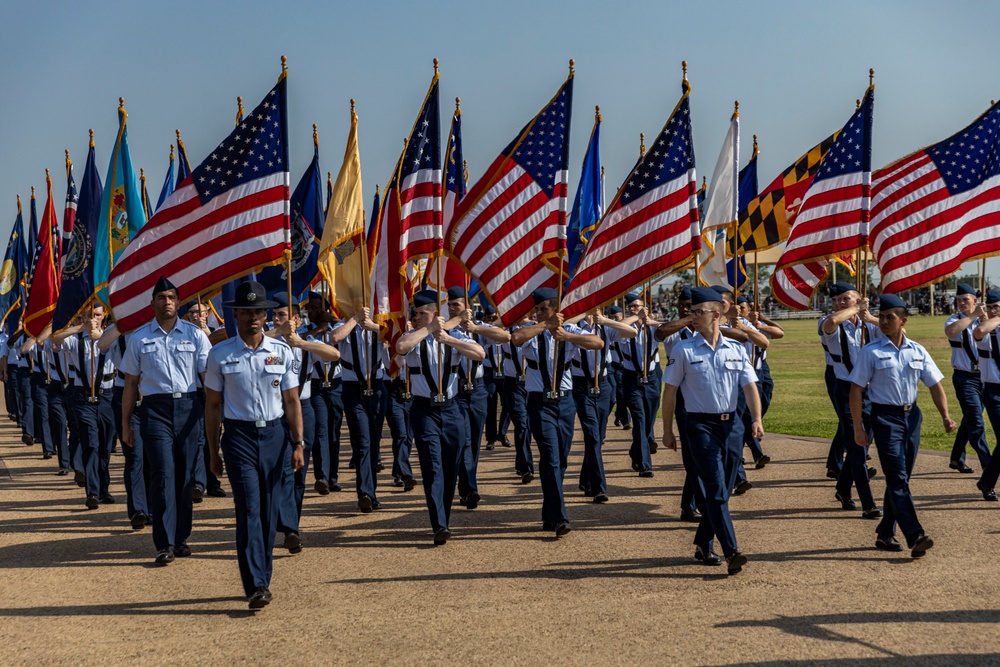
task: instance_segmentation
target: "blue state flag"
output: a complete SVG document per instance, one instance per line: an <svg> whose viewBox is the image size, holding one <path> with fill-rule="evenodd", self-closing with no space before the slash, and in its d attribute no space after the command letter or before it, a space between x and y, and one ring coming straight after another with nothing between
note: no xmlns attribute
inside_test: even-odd
<svg viewBox="0 0 1000 667"><path fill-rule="evenodd" d="M39 231L35 192L33 186L29 207L29 221L28 240L26 248L27 270L23 280L23 285L26 291L31 283L34 273L39 251L37 240ZM22 299L22 306L26 304L26 299Z"/></svg>
<svg viewBox="0 0 1000 667"><path fill-rule="evenodd" d="M0 314L4 322L9 318L16 325L25 300L22 282L22 278L27 272L27 263L24 242L24 226L20 198L18 198L18 211L7 246L3 263L0 267Z"/></svg>
<svg viewBox="0 0 1000 667"><path fill-rule="evenodd" d="M758 195L758 184L757 161L758 152L755 144L754 153L750 161L738 174L738 210L743 211ZM738 269L738 275L739 281L737 287L742 288L748 279L745 255L741 252L738 258L730 258L727 262L727 273L729 280L729 284L734 285L734 271Z"/></svg>
<svg viewBox="0 0 1000 667"><path fill-rule="evenodd" d="M97 167L94 144L91 142L79 194L76 217L70 239L65 249L60 291L53 319L53 331L57 332L69 326L78 314L89 308L95 289L93 268L103 192L103 188Z"/></svg>
<svg viewBox="0 0 1000 667"><path fill-rule="evenodd" d="M567 246L569 274L565 277L567 284L573 276L589 240L603 214L601 178L601 166L599 146L600 127L602 119L598 112L583 163L581 177L577 190L567 229Z"/></svg>
<svg viewBox="0 0 1000 667"><path fill-rule="evenodd" d="M118 110L120 127L105 180L97 231L93 273L96 293L99 300L109 307L107 285L110 272L120 255L146 222L146 217L139 185L130 156L127 131L127 114L123 105Z"/></svg>
<svg viewBox="0 0 1000 667"><path fill-rule="evenodd" d="M318 273L317 260L319 252L319 241L322 237L325 219L323 194L319 156L318 139L314 143L314 155L311 163L297 185L290 198L290 215L292 258L292 296L300 299ZM287 291L287 265L283 263L262 269L258 275L258 280L266 289L268 294Z"/></svg>
<svg viewBox="0 0 1000 667"><path fill-rule="evenodd" d="M168 167L165 178L160 191L154 212L160 208L168 196L173 192L175 187L174 174L174 145L171 146L169 161Z"/></svg>

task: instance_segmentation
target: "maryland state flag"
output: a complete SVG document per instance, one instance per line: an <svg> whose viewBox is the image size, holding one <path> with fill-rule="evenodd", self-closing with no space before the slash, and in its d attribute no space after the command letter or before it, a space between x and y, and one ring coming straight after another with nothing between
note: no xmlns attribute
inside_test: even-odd
<svg viewBox="0 0 1000 667"><path fill-rule="evenodd" d="M59 279L56 264L55 250L53 233L58 231L58 226L53 199L51 179L46 169L47 199L38 235L37 261L23 318L25 330L29 336L36 338L41 334L44 328L52 322L59 291Z"/></svg>
<svg viewBox="0 0 1000 667"><path fill-rule="evenodd" d="M780 244L788 237L791 224L805 193L818 171L824 157L838 135L839 130L811 149L785 170L758 196L738 213L740 245L744 252L762 251Z"/></svg>

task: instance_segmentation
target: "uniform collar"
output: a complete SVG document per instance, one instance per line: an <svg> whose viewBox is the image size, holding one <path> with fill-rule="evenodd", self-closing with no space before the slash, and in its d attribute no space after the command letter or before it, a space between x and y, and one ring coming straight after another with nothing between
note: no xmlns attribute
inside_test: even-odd
<svg viewBox="0 0 1000 667"><path fill-rule="evenodd" d="M247 351L251 353L254 353L262 351L273 351L276 346L276 340L267 336L263 336L263 340L260 346L255 350L249 347L242 337L237 334L234 338L238 351Z"/></svg>
<svg viewBox="0 0 1000 667"><path fill-rule="evenodd" d="M704 336L699 331L692 331L691 341L692 340L696 341L695 345L702 345L709 349L713 349ZM724 336L720 332L717 345L714 349L714 351L718 351L721 347L729 345L732 341Z"/></svg>
<svg viewBox="0 0 1000 667"><path fill-rule="evenodd" d="M890 339L884 335L872 342L877 342L881 348L889 347L893 349L897 349ZM912 341L904 334L899 349L898 347L899 352L908 347L914 347L915 343Z"/></svg>

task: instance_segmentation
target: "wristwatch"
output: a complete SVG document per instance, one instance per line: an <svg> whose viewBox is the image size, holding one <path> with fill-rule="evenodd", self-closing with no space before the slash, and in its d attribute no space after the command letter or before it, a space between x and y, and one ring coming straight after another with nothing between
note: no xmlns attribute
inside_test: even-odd
<svg viewBox="0 0 1000 667"><path fill-rule="evenodd" d="M294 448L299 447L304 447L304 441L297 441L292 443L292 447Z"/></svg>

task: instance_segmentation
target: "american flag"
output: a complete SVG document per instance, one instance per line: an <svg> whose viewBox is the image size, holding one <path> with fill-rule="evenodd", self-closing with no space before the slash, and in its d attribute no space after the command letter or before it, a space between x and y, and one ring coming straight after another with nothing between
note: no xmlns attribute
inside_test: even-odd
<svg viewBox="0 0 1000 667"><path fill-rule="evenodd" d="M122 253L109 279L110 300L119 329L128 332L149 321L153 317L149 294L161 274L176 284L181 300L208 292L257 268L279 262L290 249L289 220L289 178L287 152L286 77L284 73L264 99L203 162L186 177Z"/></svg>
<svg viewBox="0 0 1000 667"><path fill-rule="evenodd" d="M896 292L936 282L957 270L967 260L1000 252L1000 129L1000 104L994 104L970 125L948 139L916 152L877 172L873 186L871 247L881 269L883 289L888 292Z"/></svg>
<svg viewBox="0 0 1000 667"><path fill-rule="evenodd" d="M446 231L447 247L480 283L508 327L533 308L531 293L540 287L557 287L559 270L566 252L566 223L568 211L568 167L573 75L571 70L570 76L554 97L500 154L456 207L454 219Z"/></svg>
<svg viewBox="0 0 1000 667"><path fill-rule="evenodd" d="M776 265L776 271L789 266L844 255L864 246L867 242L871 194L871 146L874 85L868 87L861 104L835 140L825 156L813 181L805 194L782 254Z"/></svg>
<svg viewBox="0 0 1000 667"><path fill-rule="evenodd" d="M451 224L457 204L463 199L466 193L466 180L461 129L461 111L457 104L452 120L448 146L445 157L445 171L443 214L443 226L446 230ZM446 254L428 261L425 279L427 284L440 290L444 290L451 286L463 285L466 279L466 273L458 262L449 260ZM441 279L437 279L439 268Z"/></svg>
<svg viewBox="0 0 1000 667"><path fill-rule="evenodd" d="M685 79L683 86L684 94L661 132L625 181L589 242L562 304L564 315L571 317L610 302L636 285L687 263L700 247L697 182L690 120L689 87Z"/></svg>
<svg viewBox="0 0 1000 667"><path fill-rule="evenodd" d="M67 190L61 234L56 237L58 252L56 256L59 258L58 264L60 268L59 272L61 276L61 269L65 262L64 251L69 249L79 198L72 170L72 162L69 156L70 151L66 150Z"/></svg>

